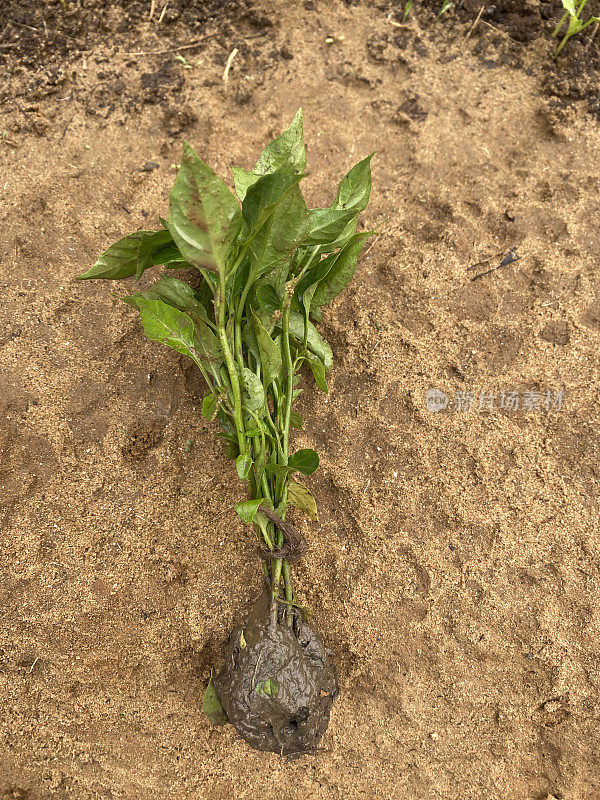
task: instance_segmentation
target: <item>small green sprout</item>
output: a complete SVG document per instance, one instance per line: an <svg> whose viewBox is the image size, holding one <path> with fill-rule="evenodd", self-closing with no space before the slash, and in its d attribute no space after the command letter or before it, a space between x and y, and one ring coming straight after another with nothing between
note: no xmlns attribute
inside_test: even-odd
<svg viewBox="0 0 600 800"><path fill-rule="evenodd" d="M446 12L450 11L455 4L450 0L443 0L442 6L441 6L440 10L436 16L435 22Z"/></svg>
<svg viewBox="0 0 600 800"><path fill-rule="evenodd" d="M175 56L174 55L174 60L179 62L182 64L184 69L192 69L192 65L188 62L186 58L180 54L179 54Z"/></svg>
<svg viewBox="0 0 600 800"><path fill-rule="evenodd" d="M413 4L412 0L409 0L405 5L402 21L406 22L407 19L412 8Z"/></svg>
<svg viewBox="0 0 600 800"><path fill-rule="evenodd" d="M561 0L565 12L555 29L552 35L555 39L568 19L568 27L566 32L558 46L555 53L555 59L559 55L562 50L569 39L582 31L591 24L600 22L600 17L592 16L584 23L580 18L587 0L582 0L576 8L575 4L575 0Z"/></svg>

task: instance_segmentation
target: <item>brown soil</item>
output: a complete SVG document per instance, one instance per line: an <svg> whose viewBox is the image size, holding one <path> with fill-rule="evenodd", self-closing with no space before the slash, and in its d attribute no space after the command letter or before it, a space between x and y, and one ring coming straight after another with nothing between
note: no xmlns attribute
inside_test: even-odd
<svg viewBox="0 0 600 800"><path fill-rule="evenodd" d="M161 23L162 0L150 22L150 2L10 2L0 12L3 80L0 116L0 262L3 314L0 329L0 542L0 797L39 799L343 798L597 800L600 796L600 645L598 513L600 294L596 273L600 252L598 119L593 113L599 35L587 50L590 28L554 66L546 4L522 3L545 23L517 41L507 20L488 17L466 38L477 3L434 25L430 11L416 9L401 29L389 3L170 3ZM136 316L103 285L72 282L109 242L138 227L158 227L185 136L224 177L233 162L249 167L267 139L288 124L299 105L305 108L312 205L327 203L342 172L375 149L373 198L364 220L384 231L363 258L352 287L327 312L323 327L337 357L327 398L311 388L300 399L307 426L294 441L319 450L323 468L308 481L320 504L320 524L300 523L311 550L296 570L296 583L335 657L341 690L320 753L289 762L249 749L230 726L212 729L200 709L210 667L221 665L226 634L261 586L255 543L232 512L242 490L214 435L199 413L202 383L184 358L144 340ZM542 391L540 410L478 409L480 391ZM426 411L428 389L474 393L474 410ZM544 409L544 392L564 389L563 409ZM166 51L206 37L184 51L190 70ZM224 63L237 46L227 88L222 81ZM519 260L502 259L514 247Z"/></svg>

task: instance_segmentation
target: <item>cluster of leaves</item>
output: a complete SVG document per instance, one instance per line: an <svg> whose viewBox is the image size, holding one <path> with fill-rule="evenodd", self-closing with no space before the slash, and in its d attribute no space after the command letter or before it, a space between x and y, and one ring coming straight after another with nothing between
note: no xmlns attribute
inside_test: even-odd
<svg viewBox="0 0 600 800"><path fill-rule="evenodd" d="M567 29L555 52L555 57L558 56L570 38L582 31L594 22L600 23L600 17L595 16L591 16L587 21L583 22L581 16L587 0L581 0L577 6L574 0L561 0L565 12L555 29L552 35L556 38L565 23L568 22Z"/></svg>
<svg viewBox="0 0 600 800"><path fill-rule="evenodd" d="M293 473L312 474L320 464L316 451L304 449L290 454L289 427L302 428L303 420L291 405L302 391L300 370L306 366L322 390L328 392L326 374L332 364L332 350L315 326L322 318L322 311L352 278L363 245L372 232L357 232L357 216L368 204L371 185L370 156L356 164L340 182L334 201L326 208L308 209L300 187L306 168L302 113L299 109L290 127L263 150L253 170L233 167L236 197L186 142L181 166L171 193L169 214L160 231L138 231L114 243L81 278L123 279L132 276L141 277L147 269L163 264L168 270L187 268L194 270L193 286L167 273L146 291L138 291L122 299L139 310L146 335L191 358L201 371L209 390L202 403L203 416L220 422L228 456L234 459L239 477L248 483L251 499L235 507L244 522L257 525L259 536L268 549L276 552L283 544L283 534L259 508L261 504L275 511L283 520L288 501L316 517L316 504L307 488L290 478ZM281 568L281 558L276 558L271 569ZM273 586L278 586L279 573L272 576Z"/></svg>

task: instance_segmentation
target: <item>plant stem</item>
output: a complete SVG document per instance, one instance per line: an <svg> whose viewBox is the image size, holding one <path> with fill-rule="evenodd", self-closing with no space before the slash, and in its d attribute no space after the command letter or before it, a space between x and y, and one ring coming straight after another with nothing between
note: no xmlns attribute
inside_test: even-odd
<svg viewBox="0 0 600 800"><path fill-rule="evenodd" d="M291 296L288 294L285 301L282 320L282 343L284 358L284 365L286 377L286 399L285 412L283 424L283 447L284 465L287 465L289 454L289 432L291 411L293 396L293 380L294 374L290 346L289 326L290 306Z"/></svg>
<svg viewBox="0 0 600 800"><path fill-rule="evenodd" d="M553 33L552 32L552 37L557 37L560 30L565 22L569 16L569 12L567 11L566 10L561 19L557 25Z"/></svg>
<svg viewBox="0 0 600 800"><path fill-rule="evenodd" d="M244 365L242 345L241 332L241 323L245 307L247 296L255 278L250 274L248 280L244 289L237 308L235 316L234 331L235 329L235 349L236 359L241 370Z"/></svg>
<svg viewBox="0 0 600 800"><path fill-rule="evenodd" d="M283 447L279 454L279 459L283 466L287 466L289 455L289 435L290 421L293 393L293 381L294 373L290 347L289 324L291 294L289 284L286 288L286 297L284 301L282 321L282 344L284 360L285 378L285 409L282 427L283 441ZM286 560L276 559L273 564L272 598L271 617L276 623L277 611L276 602L279 594L282 571L284 580L286 599L290 599L292 592L289 564ZM277 511L284 519L287 502L287 494L288 482L286 477L283 484L281 497L278 502ZM279 530L277 537L278 548L283 545L283 536ZM290 626L292 623L292 617L286 611L286 620Z"/></svg>
<svg viewBox="0 0 600 800"><path fill-rule="evenodd" d="M226 328L226 319L225 276L221 270L219 276L220 281L219 296L219 305L218 324L219 338L226 364L231 384L232 392L234 403L234 417L239 447L241 455L245 455L247 451L243 418L241 396L238 372L233 358L227 337Z"/></svg>

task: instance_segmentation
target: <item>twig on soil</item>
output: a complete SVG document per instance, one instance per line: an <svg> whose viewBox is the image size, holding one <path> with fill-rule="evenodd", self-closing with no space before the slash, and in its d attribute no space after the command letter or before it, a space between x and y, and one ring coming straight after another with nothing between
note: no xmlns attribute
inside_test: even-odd
<svg viewBox="0 0 600 800"><path fill-rule="evenodd" d="M11 19L11 24L12 24L19 27L28 29L36 32L40 32L38 28L12 20Z"/></svg>
<svg viewBox="0 0 600 800"><path fill-rule="evenodd" d="M517 247L510 249L502 259L500 264L485 271L477 274L470 278L472 282L488 274L516 261L520 259L520 257L517 253ZM472 267L467 268L471 269Z"/></svg>
<svg viewBox="0 0 600 800"><path fill-rule="evenodd" d="M525 47L525 43L519 41L515 39L506 32L496 27L490 23L484 20L481 20L481 23L492 29L498 33L505 36L515 43L522 47Z"/></svg>
<svg viewBox="0 0 600 800"><path fill-rule="evenodd" d="M164 18L168 5L168 0L166 0L156 25L160 25Z"/></svg>
<svg viewBox="0 0 600 800"><path fill-rule="evenodd" d="M151 3L149 15L150 22L153 18L156 8L157 0L151 0Z"/></svg>
<svg viewBox="0 0 600 800"><path fill-rule="evenodd" d="M409 23L400 23L392 19L392 13L390 13L386 18L386 22L387 22L395 27L401 28L405 28L409 27Z"/></svg>
<svg viewBox="0 0 600 800"><path fill-rule="evenodd" d="M465 37L465 40L469 39L473 31L477 25L486 6L482 5L477 16L474 21L470 28Z"/></svg>
<svg viewBox="0 0 600 800"><path fill-rule="evenodd" d="M121 55L130 56L153 55L162 55L181 51L195 47L202 43L207 39L215 36L216 32L205 34L205 35L185 45L173 48L149 51L125 51L119 54Z"/></svg>
<svg viewBox="0 0 600 800"><path fill-rule="evenodd" d="M593 41L597 34L600 27L600 23L596 22L594 25L592 32L584 48L584 51L586 51L590 48Z"/></svg>
<svg viewBox="0 0 600 800"><path fill-rule="evenodd" d="M224 71L223 76L223 82L226 84L228 81L230 68L234 59L239 52L238 48L234 48L230 54L227 60Z"/></svg>

